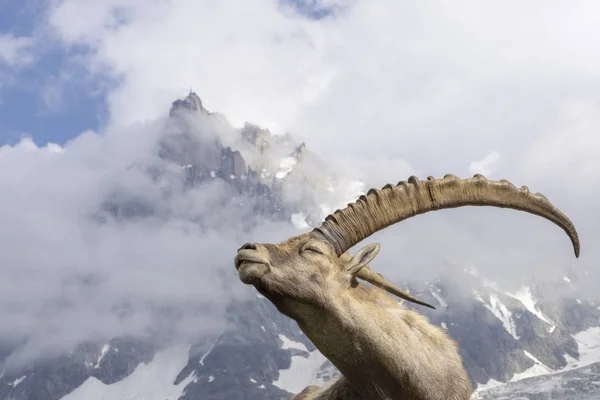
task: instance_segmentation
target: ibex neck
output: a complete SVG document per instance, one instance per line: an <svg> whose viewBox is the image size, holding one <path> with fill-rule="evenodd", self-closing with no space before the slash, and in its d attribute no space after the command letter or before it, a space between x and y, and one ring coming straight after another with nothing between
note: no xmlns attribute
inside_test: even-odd
<svg viewBox="0 0 600 400"><path fill-rule="evenodd" d="M380 340L388 342L393 338L383 332L374 315L367 312L362 305L347 298L342 304L331 309L320 310L309 318L298 320L299 326L320 351L326 357L333 363L352 386L364 399L383 400L393 399L390 388L394 386L394 375L391 370L397 369L395 360L389 358L394 355L397 349L387 349L388 355Z"/></svg>
<svg viewBox="0 0 600 400"><path fill-rule="evenodd" d="M301 329L315 345L338 369L363 399L390 400L409 398L417 400L468 399L470 395L470 384L466 383L459 389L451 380L468 381L454 343L440 331L426 323L423 318L398 306L391 298L375 296L368 300L348 295L338 299L326 307L296 318ZM441 365L454 365L457 371L449 371L435 366L440 364L440 358L447 360Z"/></svg>

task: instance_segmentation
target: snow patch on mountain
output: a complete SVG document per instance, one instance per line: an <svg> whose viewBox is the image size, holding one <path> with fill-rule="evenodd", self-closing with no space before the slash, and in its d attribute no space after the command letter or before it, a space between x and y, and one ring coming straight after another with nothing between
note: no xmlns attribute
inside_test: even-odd
<svg viewBox="0 0 600 400"><path fill-rule="evenodd" d="M110 349L110 345L109 344L105 344L102 348L100 354L96 363L94 366L94 368L99 368L100 364L102 360Z"/></svg>
<svg viewBox="0 0 600 400"><path fill-rule="evenodd" d="M593 327L573 335L573 337L576 341L578 345L579 360L577 360L570 358L568 365L562 370L577 368L589 365L600 361L600 327Z"/></svg>
<svg viewBox="0 0 600 400"><path fill-rule="evenodd" d="M545 365L527 351L524 351L525 355L533 361L535 365L520 373L514 374L512 378L506 383L501 382L491 379L486 384L478 384L472 396L473 400L482 398L479 396L484 392L497 387L503 386L510 382L516 382L528 378L554 373L555 371Z"/></svg>
<svg viewBox="0 0 600 400"><path fill-rule="evenodd" d="M446 307L448 306L444 299L438 294L435 288L431 290L431 294L442 307Z"/></svg>
<svg viewBox="0 0 600 400"><path fill-rule="evenodd" d="M204 366L204 361L206 358L212 351L217 343L216 341L215 343L213 343L206 353L200 358L199 363L202 366Z"/></svg>
<svg viewBox="0 0 600 400"><path fill-rule="evenodd" d="M578 360L566 355L567 365L563 368L558 370L554 370L545 365L527 351L524 354L536 364L522 372L514 375L512 379L506 383L499 382L491 379L485 384L479 384L473 394L472 400L488 398L486 394L499 395L494 390L500 387L504 387L508 384L520 381L529 378L549 376L546 384L540 383L540 393L545 393L555 386L554 383L561 381L561 374L566 372L580 369L600 362L600 327L593 327L572 335L578 345L579 358ZM521 398L525 399L527 397L501 397L507 399L512 398L516 399Z"/></svg>
<svg viewBox="0 0 600 400"><path fill-rule="evenodd" d="M283 334L279 334L278 336L281 341L282 339L283 345L282 343L281 349L295 349L300 350L305 352L309 352L305 345L299 342L294 342L296 341L291 340Z"/></svg>
<svg viewBox="0 0 600 400"><path fill-rule="evenodd" d="M127 399L162 400L177 400L183 393L186 386L194 379L191 375L177 385L173 384L178 374L188 364L189 346L177 346L158 352L149 364L141 363L134 372L124 379L111 385L107 385L93 377L88 378L82 385L69 394L63 397L62 400L104 400Z"/></svg>
<svg viewBox="0 0 600 400"><path fill-rule="evenodd" d="M489 389L504 385L504 383L502 382L497 381L493 379L489 379L489 381L485 383L481 383L477 385L476 389L473 393L472 399L478 399L478 393L481 392L485 391Z"/></svg>
<svg viewBox="0 0 600 400"><path fill-rule="evenodd" d="M504 304L500 301L496 295L491 294L489 295L490 301L490 305L484 303L486 308L492 312L503 324L505 329L517 340L520 339L516 332L516 324L512 318L512 314Z"/></svg>
<svg viewBox="0 0 600 400"><path fill-rule="evenodd" d="M298 393L303 390L306 386L313 385L321 385L324 383L322 379L318 377L316 372L327 360L318 350L308 353L308 356L293 356L291 362L291 366L287 369L279 371L279 376L277 380L273 382L274 386L291 393Z"/></svg>
<svg viewBox="0 0 600 400"><path fill-rule="evenodd" d="M15 387L21 383L21 382L25 380L27 376L25 375L17 379L10 384L14 387Z"/></svg>
<svg viewBox="0 0 600 400"><path fill-rule="evenodd" d="M294 349L303 351L304 355L296 355L291 357L291 364L289 368L284 370L280 370L278 379L272 383L274 386L291 393L298 393L303 390L306 386L313 385L321 385L326 382L317 374L327 359L317 350L309 352L305 345L291 340L284 335L277 335L283 342L281 349Z"/></svg>
<svg viewBox="0 0 600 400"><path fill-rule="evenodd" d="M510 381L513 382L532 377L548 374L555 371L545 365L527 351L524 351L525 355L533 361L534 365L526 370L520 373L515 374Z"/></svg>
<svg viewBox="0 0 600 400"><path fill-rule="evenodd" d="M290 156L285 158L280 162L279 169L274 176L278 179L282 179L286 177L293 169L296 164L297 164L298 160L295 156Z"/></svg>
<svg viewBox="0 0 600 400"><path fill-rule="evenodd" d="M538 310L535 307L537 302L528 286L525 286L515 293L505 293L509 296L521 302L526 308L529 311L543 321L550 325L555 325Z"/></svg>

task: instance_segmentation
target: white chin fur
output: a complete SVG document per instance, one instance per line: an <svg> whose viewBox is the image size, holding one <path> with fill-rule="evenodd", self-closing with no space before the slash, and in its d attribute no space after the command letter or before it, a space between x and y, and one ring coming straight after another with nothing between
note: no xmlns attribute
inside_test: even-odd
<svg viewBox="0 0 600 400"><path fill-rule="evenodd" d="M258 280L266 273L268 269L266 265L257 263L245 263L240 266L238 271L239 277L242 282L247 284L251 284Z"/></svg>

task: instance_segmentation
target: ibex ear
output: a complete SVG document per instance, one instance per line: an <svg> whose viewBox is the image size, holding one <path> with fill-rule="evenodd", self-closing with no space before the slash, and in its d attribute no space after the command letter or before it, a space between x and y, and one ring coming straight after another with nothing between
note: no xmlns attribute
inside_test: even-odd
<svg viewBox="0 0 600 400"><path fill-rule="evenodd" d="M347 265L345 271L353 277L364 267L370 263L375 257L378 253L380 249L380 244L376 243L365 246L362 248L355 254Z"/></svg>

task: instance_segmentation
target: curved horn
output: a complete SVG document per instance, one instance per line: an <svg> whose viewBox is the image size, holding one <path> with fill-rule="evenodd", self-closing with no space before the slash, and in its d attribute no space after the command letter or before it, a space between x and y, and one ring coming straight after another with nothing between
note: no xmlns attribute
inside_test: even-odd
<svg viewBox="0 0 600 400"><path fill-rule="evenodd" d="M431 211L466 206L490 206L515 209L537 215L549 220L563 229L571 239L576 258L579 256L580 246L579 237L573 224L568 217L550 203L546 197L539 193L533 194L524 186L519 189L506 180L497 181L489 180L478 174L471 178L462 180L453 175L447 174L442 180L429 177L427 181L420 181L412 175L407 181L400 182L395 186L388 184L380 190L371 189L354 203L349 204L346 208L339 210L328 216L320 227L313 230L325 237L333 246L338 256L359 242L378 231L413 216Z"/></svg>

